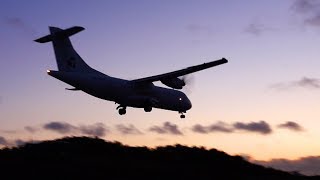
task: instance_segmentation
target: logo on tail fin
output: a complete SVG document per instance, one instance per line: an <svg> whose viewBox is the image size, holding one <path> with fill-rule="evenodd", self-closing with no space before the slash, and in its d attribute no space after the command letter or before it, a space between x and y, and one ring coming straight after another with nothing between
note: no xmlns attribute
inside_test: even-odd
<svg viewBox="0 0 320 180"><path fill-rule="evenodd" d="M74 57L70 57L67 61L67 67L70 68L75 69L76 67L76 59Z"/></svg>

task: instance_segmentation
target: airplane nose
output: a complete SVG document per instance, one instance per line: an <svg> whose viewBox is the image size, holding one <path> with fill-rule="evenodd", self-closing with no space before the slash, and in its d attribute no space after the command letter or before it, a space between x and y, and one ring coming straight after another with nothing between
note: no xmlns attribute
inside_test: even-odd
<svg viewBox="0 0 320 180"><path fill-rule="evenodd" d="M192 105L190 100L188 99L187 98L186 106L187 110L191 109Z"/></svg>

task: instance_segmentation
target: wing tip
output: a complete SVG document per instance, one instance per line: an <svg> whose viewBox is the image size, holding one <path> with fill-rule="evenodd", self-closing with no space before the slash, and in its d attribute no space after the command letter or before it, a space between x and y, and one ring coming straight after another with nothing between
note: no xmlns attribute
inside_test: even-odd
<svg viewBox="0 0 320 180"><path fill-rule="evenodd" d="M228 61L227 59L223 57L221 60L222 62L223 60L226 64Z"/></svg>

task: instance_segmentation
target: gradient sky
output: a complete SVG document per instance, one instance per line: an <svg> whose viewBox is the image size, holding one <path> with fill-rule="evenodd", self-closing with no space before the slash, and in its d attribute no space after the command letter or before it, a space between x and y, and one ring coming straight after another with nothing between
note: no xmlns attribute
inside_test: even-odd
<svg viewBox="0 0 320 180"><path fill-rule="evenodd" d="M177 143L215 148L231 154L245 155L257 160L269 160L277 158L293 159L320 156L320 99L319 43L320 39L320 5L318 1L308 0L273 0L263 1L249 0L173 1L169 0L159 1L65 1L61 0L49 1L32 1L2 0L0 8L0 125L0 144L9 145L18 140L23 141L51 139L68 135L87 135L89 131L102 130L101 137L108 140L116 140L129 145L150 146L173 144ZM71 38L76 50L89 65L106 74L126 79L133 79L163 73L225 57L230 63L193 74L194 84L186 90L194 106L186 115L186 119L179 119L179 113L155 109L150 113L146 113L141 109L128 108L126 116L119 116L114 103L95 98L82 92L67 91L63 89L70 86L45 74L47 69L56 69L56 63L51 43L37 44L33 40L49 33L48 26L67 28L75 25L82 26L87 29ZM51 128L52 122L58 123L63 130Z"/></svg>

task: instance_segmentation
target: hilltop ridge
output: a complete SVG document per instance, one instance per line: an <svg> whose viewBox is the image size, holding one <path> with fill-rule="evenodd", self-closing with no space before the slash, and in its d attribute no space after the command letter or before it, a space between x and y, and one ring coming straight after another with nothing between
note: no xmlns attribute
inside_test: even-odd
<svg viewBox="0 0 320 180"><path fill-rule="evenodd" d="M186 180L193 179L271 179L320 179L319 177L310 177L286 172L253 164L248 162L239 156L231 156L221 151L214 149L209 150L199 147L190 147L179 145L159 147L152 149L145 147L132 147L124 145L118 142L109 142L99 138L79 137L65 137L65 138L41 142L34 144L28 143L22 146L13 148L7 148L0 150L0 159L1 177L11 178L38 179L109 179L137 179L141 180L148 179L182 179Z"/></svg>

